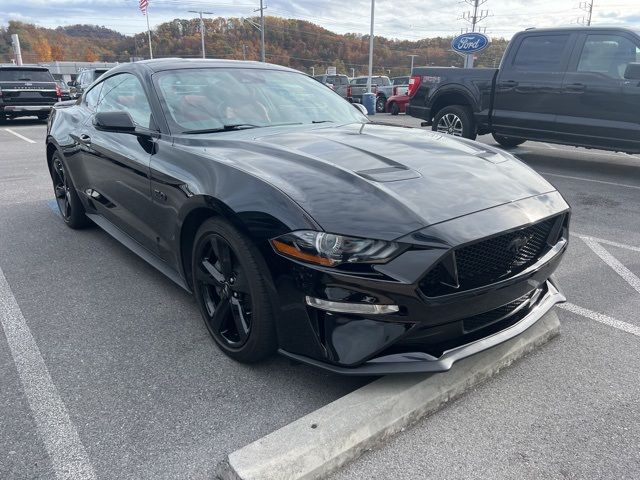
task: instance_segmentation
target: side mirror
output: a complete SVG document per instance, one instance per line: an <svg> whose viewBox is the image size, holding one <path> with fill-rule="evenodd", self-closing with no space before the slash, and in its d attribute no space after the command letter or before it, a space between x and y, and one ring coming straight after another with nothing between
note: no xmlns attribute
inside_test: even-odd
<svg viewBox="0 0 640 480"><path fill-rule="evenodd" d="M368 114L367 108L365 106L360 103L353 103L352 105L364 115L367 116Z"/></svg>
<svg viewBox="0 0 640 480"><path fill-rule="evenodd" d="M122 111L113 111L111 112L102 112L96 113L93 119L93 125L99 130L126 133L135 133L136 127L129 113Z"/></svg>
<svg viewBox="0 0 640 480"><path fill-rule="evenodd" d="M640 80L640 63L629 63L625 69L624 78L628 80Z"/></svg>

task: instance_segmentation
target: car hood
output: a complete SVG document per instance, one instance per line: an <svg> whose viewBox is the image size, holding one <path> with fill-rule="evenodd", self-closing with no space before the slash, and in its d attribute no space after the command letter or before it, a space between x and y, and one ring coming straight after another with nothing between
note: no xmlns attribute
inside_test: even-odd
<svg viewBox="0 0 640 480"><path fill-rule="evenodd" d="M393 239L430 225L525 198L556 190L547 181L513 156L487 145L424 130L372 124L352 124L340 126L254 130L224 133L222 137L209 137L192 142L192 147L204 150L208 156L233 165L261 178L283 191L312 217L326 231L354 236Z"/></svg>

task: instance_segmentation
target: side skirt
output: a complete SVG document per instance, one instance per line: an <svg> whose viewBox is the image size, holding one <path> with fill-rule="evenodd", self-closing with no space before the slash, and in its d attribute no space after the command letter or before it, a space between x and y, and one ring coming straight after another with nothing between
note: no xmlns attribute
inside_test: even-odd
<svg viewBox="0 0 640 480"><path fill-rule="evenodd" d="M170 267L162 260L139 243L102 216L97 214L90 214L85 214L96 224L107 233L134 253L158 270L175 283L188 292L193 293L182 277L175 270Z"/></svg>

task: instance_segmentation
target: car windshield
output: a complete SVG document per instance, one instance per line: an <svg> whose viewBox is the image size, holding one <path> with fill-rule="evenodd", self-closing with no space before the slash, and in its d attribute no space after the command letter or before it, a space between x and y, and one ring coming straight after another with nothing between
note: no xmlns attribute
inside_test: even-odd
<svg viewBox="0 0 640 480"><path fill-rule="evenodd" d="M367 122L367 118L342 97L306 75L295 72L265 69L245 68L203 68L162 71L154 75L155 86L161 98L167 119L173 132L223 130L233 126L265 127L296 124L329 123L347 124Z"/></svg>
<svg viewBox="0 0 640 480"><path fill-rule="evenodd" d="M25 81L40 82L53 82L53 79L49 71L45 70L17 69L10 69L4 70L0 69L0 81L13 82Z"/></svg>

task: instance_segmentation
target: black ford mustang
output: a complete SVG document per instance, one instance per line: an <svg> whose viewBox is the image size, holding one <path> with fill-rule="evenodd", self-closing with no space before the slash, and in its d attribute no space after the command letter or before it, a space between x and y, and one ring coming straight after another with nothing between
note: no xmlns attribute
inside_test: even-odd
<svg viewBox="0 0 640 480"><path fill-rule="evenodd" d="M211 336L226 354L242 362L256 361L274 352L340 373L365 374L447 370L457 360L514 337L535 323L556 303L565 300L551 276L566 249L570 207L549 183L508 153L485 145L421 130L371 124L358 109L307 75L279 66L249 62L170 59L124 64L109 71L77 100L56 105L50 118L47 137L47 160L62 218L72 229L97 224L187 290L193 291Z"/></svg>

